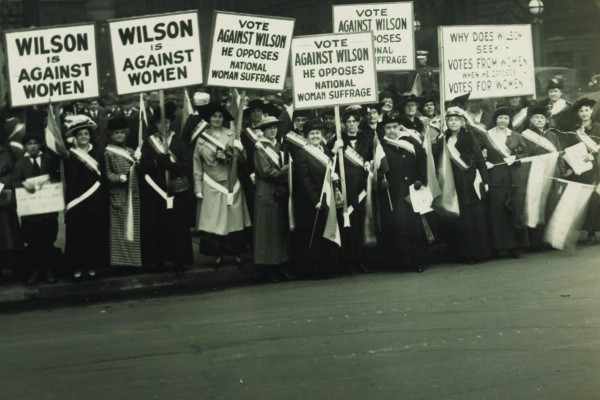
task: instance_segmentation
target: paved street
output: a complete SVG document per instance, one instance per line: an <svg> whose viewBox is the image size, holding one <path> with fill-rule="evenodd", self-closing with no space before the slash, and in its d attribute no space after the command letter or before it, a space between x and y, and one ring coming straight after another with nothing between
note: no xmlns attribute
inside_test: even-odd
<svg viewBox="0 0 600 400"><path fill-rule="evenodd" d="M563 253L526 254L521 260L504 259L473 266L436 265L421 275L381 273L323 281L308 281L243 287L193 295L183 295L0 315L0 399L133 399L487 399L600 399L600 246L579 248L575 254Z"/></svg>

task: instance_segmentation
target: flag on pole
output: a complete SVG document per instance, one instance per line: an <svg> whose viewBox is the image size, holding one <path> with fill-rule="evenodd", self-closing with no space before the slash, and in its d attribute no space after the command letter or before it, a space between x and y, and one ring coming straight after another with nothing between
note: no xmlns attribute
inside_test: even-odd
<svg viewBox="0 0 600 400"><path fill-rule="evenodd" d="M433 155L432 146L432 140L430 136L429 132L425 131L423 146L426 154L427 168L427 186L431 193L434 200L437 197L442 193L439 184L436 173L436 169Z"/></svg>
<svg viewBox="0 0 600 400"><path fill-rule="evenodd" d="M189 117L191 115L195 112L194 111L188 92L186 88L183 88L183 106L181 124L181 130L182 132L185 124L185 123Z"/></svg>
<svg viewBox="0 0 600 400"><path fill-rule="evenodd" d="M323 186L323 192L325 195L325 202L328 207L328 211L326 223L323 235L324 238L333 242L340 246L341 246L341 237L337 218L336 205L334 194L333 181L331 175L333 167L333 163L330 163L327 168Z"/></svg>
<svg viewBox="0 0 600 400"><path fill-rule="evenodd" d="M457 217L460 213L457 194L453 174L450 157L447 148L446 139L444 136L443 141L443 149L437 175L441 194L434 199L433 206L440 213L453 217Z"/></svg>
<svg viewBox="0 0 600 400"><path fill-rule="evenodd" d="M386 155L377 136L375 134L374 141L374 172L375 176L378 171L384 174L388 172L390 168L386 158Z"/></svg>
<svg viewBox="0 0 600 400"><path fill-rule="evenodd" d="M546 209L546 205L552 182L550 177L554 176L557 164L559 153L550 153L538 156L532 159L527 179L525 199L524 224L529 227L534 228L545 222Z"/></svg>
<svg viewBox="0 0 600 400"><path fill-rule="evenodd" d="M423 91L422 83L421 78L419 73L417 73L410 92L409 95L420 96L422 95Z"/></svg>
<svg viewBox="0 0 600 400"><path fill-rule="evenodd" d="M54 108L50 102L48 108L48 112L47 121L45 129L45 136L46 144L47 148L56 154L63 157L68 157L68 151L63 141L60 128L56 118Z"/></svg>
<svg viewBox="0 0 600 400"><path fill-rule="evenodd" d="M544 241L556 249L565 250L572 250L574 249L582 227L588 204L595 187L591 185L587 185L563 180L557 180L557 192L559 199L556 207L549 221L546 226L546 230L544 234Z"/></svg>
<svg viewBox="0 0 600 400"><path fill-rule="evenodd" d="M143 93L140 93L139 98L139 109L138 132L138 149L142 149L141 148L143 141L143 132L147 129L148 125L146 110L143 97Z"/></svg>

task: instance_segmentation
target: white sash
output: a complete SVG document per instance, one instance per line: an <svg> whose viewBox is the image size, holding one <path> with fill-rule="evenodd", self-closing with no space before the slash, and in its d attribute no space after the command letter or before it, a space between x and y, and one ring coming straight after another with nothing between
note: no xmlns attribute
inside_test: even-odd
<svg viewBox="0 0 600 400"><path fill-rule="evenodd" d="M528 114L528 109L527 107L523 107L513 118L512 123L514 128L520 127L525 121Z"/></svg>
<svg viewBox="0 0 600 400"><path fill-rule="evenodd" d="M456 148L455 146L457 139L456 137L450 137L448 141L447 142L447 146L448 152L452 161L458 165L461 169L465 170L469 169L469 168L465 162L461 159L460 153Z"/></svg>
<svg viewBox="0 0 600 400"><path fill-rule="evenodd" d="M584 143L589 150L593 152L597 151L600 147L600 145L596 143L593 139L586 134L581 134L581 129L576 131L577 136L580 141Z"/></svg>
<svg viewBox="0 0 600 400"><path fill-rule="evenodd" d="M227 198L227 205L229 206L233 205L233 198L235 194L239 191L240 187L239 179L236 182L231 193L229 192L227 188L215 181L208 175L205 173L203 176L203 180L210 186L214 189L225 195Z"/></svg>
<svg viewBox="0 0 600 400"><path fill-rule="evenodd" d="M245 131L244 131L249 138L253 143L255 143L259 140L259 136L249 127L247 127Z"/></svg>
<svg viewBox="0 0 600 400"><path fill-rule="evenodd" d="M10 144L11 146L16 148L20 150L24 150L23 145L21 143L13 141L11 141Z"/></svg>
<svg viewBox="0 0 600 400"><path fill-rule="evenodd" d="M396 147L405 149L406 150L410 152L415 156L416 152L413 144L405 140L397 140L384 137L383 140L389 144Z"/></svg>
<svg viewBox="0 0 600 400"><path fill-rule="evenodd" d="M552 116L557 114L563 110L568 106L567 102L563 99L558 99L552 106L550 109L550 113Z"/></svg>
<svg viewBox="0 0 600 400"><path fill-rule="evenodd" d="M110 152L116 155L118 155L128 160L132 163L136 163L133 157L125 150L119 147L110 144L106 147L106 151Z"/></svg>
<svg viewBox="0 0 600 400"><path fill-rule="evenodd" d="M347 147L344 151L344 157L355 165L360 168L364 167L364 158L357 152L352 148L351 147Z"/></svg>
<svg viewBox="0 0 600 400"><path fill-rule="evenodd" d="M198 123L193 132L190 139L190 143L194 143L193 142L198 136L208 125L209 124L205 121L203 120L202 119L200 123Z"/></svg>
<svg viewBox="0 0 600 400"><path fill-rule="evenodd" d="M550 152L556 152L557 150L554 144L548 140L548 139L529 129L526 129L521 133L522 137L528 140L537 146L542 147Z"/></svg>
<svg viewBox="0 0 600 400"><path fill-rule="evenodd" d="M149 175L145 175L145 179L148 184L155 190L155 192L165 200L167 209L172 209L173 207L173 202L174 198L167 195L167 194Z"/></svg>
<svg viewBox="0 0 600 400"><path fill-rule="evenodd" d="M149 137L149 141L151 145L156 152L160 154L169 154L171 162L176 162L177 160L176 156L169 150L165 148L163 141L158 137L156 135L152 135ZM167 140L167 146L170 146L171 141L174 134L172 132Z"/></svg>
<svg viewBox="0 0 600 400"><path fill-rule="evenodd" d="M99 176L102 175L101 174L98 162L86 152L78 148L71 148L70 151L85 165Z"/></svg>
<svg viewBox="0 0 600 400"><path fill-rule="evenodd" d="M205 132L200 132L200 136L205 142L205 143L211 147L213 151L215 151L219 150L223 151L225 150L225 146L223 144L213 137Z"/></svg>
<svg viewBox="0 0 600 400"><path fill-rule="evenodd" d="M420 144L422 145L423 144L423 140L421 139L420 134L416 131L412 129L407 129L402 132L408 133L407 134L414 139Z"/></svg>
<svg viewBox="0 0 600 400"><path fill-rule="evenodd" d="M286 140L291 143L299 147L303 147L307 145L308 143L306 139L302 136L292 131L290 131L285 137Z"/></svg>
<svg viewBox="0 0 600 400"><path fill-rule="evenodd" d="M96 181L89 189L80 196L72 200L66 205L65 212L67 212L84 201L97 191L100 186L101 186L99 181Z"/></svg>
<svg viewBox="0 0 600 400"><path fill-rule="evenodd" d="M496 132L496 128L493 128L486 132L487 137L490 141L490 142L495 149L497 151L504 157L502 158L507 158L511 156L511 152L510 150L506 145L506 140L507 140L509 136L503 135L504 141L505 142L501 142L497 141L495 135L489 133L493 131ZM508 132L512 132L509 129Z"/></svg>
<svg viewBox="0 0 600 400"><path fill-rule="evenodd" d="M330 159L323 151L316 147L311 145L308 145L303 148L307 151L308 155L309 154L318 161L320 162L326 167L330 164Z"/></svg>
<svg viewBox="0 0 600 400"><path fill-rule="evenodd" d="M265 152L265 153L277 166L281 166L280 159L279 161L279 156L276 151L271 148L270 146L266 146L266 147L262 145L261 140L257 140L255 147Z"/></svg>

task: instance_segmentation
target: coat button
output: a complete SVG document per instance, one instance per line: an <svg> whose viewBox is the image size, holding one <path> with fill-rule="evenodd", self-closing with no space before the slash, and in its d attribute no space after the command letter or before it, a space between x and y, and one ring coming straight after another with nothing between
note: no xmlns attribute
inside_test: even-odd
<svg viewBox="0 0 600 400"><path fill-rule="evenodd" d="M404 177L405 180L408 180L408 177Z"/></svg>

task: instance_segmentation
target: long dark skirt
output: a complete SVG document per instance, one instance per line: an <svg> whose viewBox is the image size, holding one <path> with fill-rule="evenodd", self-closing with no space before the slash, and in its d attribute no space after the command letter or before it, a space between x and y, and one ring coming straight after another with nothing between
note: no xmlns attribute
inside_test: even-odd
<svg viewBox="0 0 600 400"><path fill-rule="evenodd" d="M587 212L584 221L582 229L588 232L595 232L600 231L600 195L595 190L592 194L588 204Z"/></svg>
<svg viewBox="0 0 600 400"><path fill-rule="evenodd" d="M460 217L449 219L448 226L448 246L451 254L461 261L475 261L487 259L491 256L491 246L488 221L486 207L483 202L473 204L460 207Z"/></svg>
<svg viewBox="0 0 600 400"><path fill-rule="evenodd" d="M332 242L323 237L327 219L328 209L325 205L317 214L317 210L300 204L297 208L297 231L295 237L296 241L298 261L298 272L301 274L328 274L334 271L335 267L335 254L337 246Z"/></svg>
<svg viewBox="0 0 600 400"><path fill-rule="evenodd" d="M526 229L516 228L514 224L515 218L515 204L512 198L511 187L490 186L488 201L489 216L492 250L496 251L518 249L523 248L528 246L527 232Z"/></svg>
<svg viewBox="0 0 600 400"><path fill-rule="evenodd" d="M65 255L68 266L73 270L88 269L95 269L108 265L108 209L103 210L99 207L89 207L84 203L68 211L65 217L66 227ZM102 206L101 202L96 202L91 205L97 205Z"/></svg>

